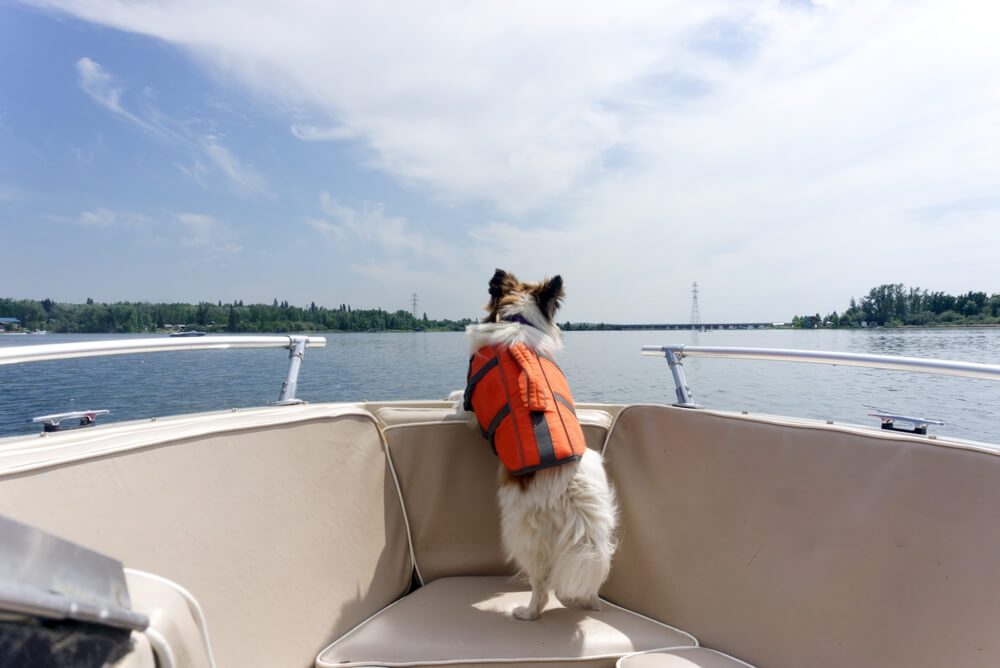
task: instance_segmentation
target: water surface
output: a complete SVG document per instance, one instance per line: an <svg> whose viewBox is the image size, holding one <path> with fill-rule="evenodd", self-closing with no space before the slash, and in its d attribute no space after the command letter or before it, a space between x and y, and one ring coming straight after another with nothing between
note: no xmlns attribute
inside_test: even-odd
<svg viewBox="0 0 1000 668"><path fill-rule="evenodd" d="M24 423L31 416L74 410L106 408L113 412L108 421L260 405L277 400L287 364L287 352L280 350L229 350L147 354L35 363L0 367L0 435L38 432L39 426ZM778 362L701 359L688 359L683 363L695 400L706 407L824 419L861 424L878 424L866 414L874 409L945 420L946 426L932 428L932 433L1000 443L996 418L1000 404L1000 382L946 377L922 374ZM565 333L565 348L558 357L578 401L625 403L671 403L674 399L673 383L665 361L639 355L642 344L680 344L815 349L1000 363L1000 329L796 330L574 332ZM306 350L297 396L312 401L439 399L464 386L468 352L464 333L326 333L327 348ZM0 336L0 346L121 338L129 335L49 335L43 336Z"/></svg>

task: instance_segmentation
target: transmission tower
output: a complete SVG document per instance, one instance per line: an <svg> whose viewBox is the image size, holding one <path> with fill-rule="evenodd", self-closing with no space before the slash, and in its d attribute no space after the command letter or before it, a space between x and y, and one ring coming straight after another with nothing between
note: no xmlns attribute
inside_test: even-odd
<svg viewBox="0 0 1000 668"><path fill-rule="evenodd" d="M698 285L696 281L692 285L692 301L690 317L690 324L697 326L701 324L701 319L698 300Z"/></svg>
<svg viewBox="0 0 1000 668"><path fill-rule="evenodd" d="M412 312L414 320L417 320L417 316L418 296L416 293L412 293L411 298Z"/></svg>

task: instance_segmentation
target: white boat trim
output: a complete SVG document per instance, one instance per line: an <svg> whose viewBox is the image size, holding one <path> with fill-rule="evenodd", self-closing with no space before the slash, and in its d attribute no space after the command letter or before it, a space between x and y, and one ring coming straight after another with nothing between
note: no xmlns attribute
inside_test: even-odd
<svg viewBox="0 0 1000 668"><path fill-rule="evenodd" d="M240 409L109 424L96 428L51 433L40 436L13 437L2 439L0 450L0 475L4 476L68 464L97 457L134 451L156 446L164 442L234 431L347 416L362 417L378 425L373 415L357 404L339 404L327 403Z"/></svg>
<svg viewBox="0 0 1000 668"><path fill-rule="evenodd" d="M800 429L844 432L872 438L900 440L915 444L939 446L954 449L978 452L1000 457L1000 445L945 436L929 436L915 434L905 431L890 431L863 425L810 418L804 418L762 413L742 412L701 408L696 412L733 420L777 425ZM626 413L636 409L649 408L689 410L681 407L652 403L636 403L627 405L615 416L601 450L602 457L606 457L610 438L620 418Z"/></svg>

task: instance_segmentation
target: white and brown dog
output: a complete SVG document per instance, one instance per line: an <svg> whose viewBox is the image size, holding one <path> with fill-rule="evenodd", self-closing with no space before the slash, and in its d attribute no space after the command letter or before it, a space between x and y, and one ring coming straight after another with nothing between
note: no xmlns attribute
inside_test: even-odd
<svg viewBox="0 0 1000 668"><path fill-rule="evenodd" d="M518 619L535 620L547 604L551 590L564 606L595 610L599 608L598 590L608 576L615 545L616 505L614 493L607 480L599 452L586 448L566 382L550 355L562 347L561 332L553 319L564 295L560 276L535 284L522 282L499 268L489 283L490 299L483 322L466 327L472 354L464 408L475 411L476 421L501 458L498 495L502 541L507 556L527 578L532 588L530 604L512 611Z"/></svg>

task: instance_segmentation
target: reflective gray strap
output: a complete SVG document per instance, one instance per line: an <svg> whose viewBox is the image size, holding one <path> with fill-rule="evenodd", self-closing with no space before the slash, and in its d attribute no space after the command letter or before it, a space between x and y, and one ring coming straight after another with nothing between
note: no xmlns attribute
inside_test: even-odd
<svg viewBox="0 0 1000 668"><path fill-rule="evenodd" d="M499 363L499 356L494 356L482 367L473 375L468 380L464 395L464 401L463 405L465 410L472 411L472 406L471 402L473 393L478 382L491 370L497 367ZM471 358L470 360L470 372L471 370Z"/></svg>
<svg viewBox="0 0 1000 668"><path fill-rule="evenodd" d="M510 474L514 476L521 476L541 470L568 463L574 461L579 461L582 457L582 455L572 455L572 456L564 458L553 464L540 465L524 468Z"/></svg>
<svg viewBox="0 0 1000 668"><path fill-rule="evenodd" d="M552 465L556 463L556 458L548 424L545 418L545 412L541 411L532 411L530 415L535 438L540 456L540 467L544 467Z"/></svg>
<svg viewBox="0 0 1000 668"><path fill-rule="evenodd" d="M509 403L503 406L497 413L492 420L488 428L484 433L490 444L493 450L494 454L497 454L495 443L495 438L496 432L502 422L510 413L510 407Z"/></svg>
<svg viewBox="0 0 1000 668"><path fill-rule="evenodd" d="M567 398L562 395L557 393L552 393L556 401L563 404L565 406L575 415L576 415L575 407L572 404Z"/></svg>

